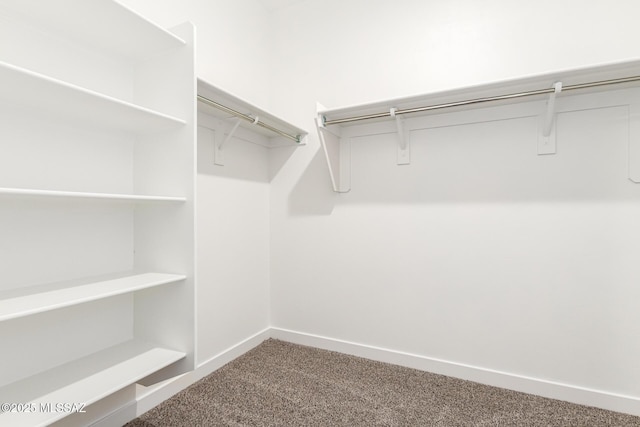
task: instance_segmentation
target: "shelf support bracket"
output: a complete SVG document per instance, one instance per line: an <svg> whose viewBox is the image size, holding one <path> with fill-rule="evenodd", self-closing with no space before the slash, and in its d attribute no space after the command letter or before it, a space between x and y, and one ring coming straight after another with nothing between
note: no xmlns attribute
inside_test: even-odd
<svg viewBox="0 0 640 427"><path fill-rule="evenodd" d="M556 127L554 126L556 113L555 108L556 95L562 91L562 82L557 82L553 84L554 90L550 95L547 104L546 114L541 117L541 131L538 138L538 155L551 154L556 154Z"/></svg>
<svg viewBox="0 0 640 427"><path fill-rule="evenodd" d="M390 109L390 116L395 119L397 131L398 139L397 162L398 165L410 165L410 146L405 127L403 119L398 115L396 113L398 109L394 107Z"/></svg>
<svg viewBox="0 0 640 427"><path fill-rule="evenodd" d="M330 131L324 123L325 119L323 115L319 113L316 119L316 126L318 134L325 156L334 192L341 193L345 193L350 191L350 139L346 139L341 136L340 128L335 126ZM318 110L325 109L320 105L318 105Z"/></svg>
<svg viewBox="0 0 640 427"><path fill-rule="evenodd" d="M216 137L214 143L214 164L221 166L224 166L224 148L228 143L233 136L239 126L241 122L241 118L236 118L233 122L231 129L225 134L223 127L222 120L221 122L220 131L216 133Z"/></svg>

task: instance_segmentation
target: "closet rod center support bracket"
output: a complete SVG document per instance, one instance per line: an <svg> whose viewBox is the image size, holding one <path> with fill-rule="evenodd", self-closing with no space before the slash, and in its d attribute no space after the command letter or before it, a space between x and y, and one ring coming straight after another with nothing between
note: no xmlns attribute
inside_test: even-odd
<svg viewBox="0 0 640 427"><path fill-rule="evenodd" d="M397 163L399 165L410 165L410 146L403 119L397 113L398 109L394 107L390 109L390 117L395 119L398 138Z"/></svg>
<svg viewBox="0 0 640 427"><path fill-rule="evenodd" d="M556 114L556 97L562 90L562 82L557 82L553 84L554 91L549 96L547 103L546 113L541 118L541 129L538 140L538 155L549 154L556 154L556 130L554 126Z"/></svg>

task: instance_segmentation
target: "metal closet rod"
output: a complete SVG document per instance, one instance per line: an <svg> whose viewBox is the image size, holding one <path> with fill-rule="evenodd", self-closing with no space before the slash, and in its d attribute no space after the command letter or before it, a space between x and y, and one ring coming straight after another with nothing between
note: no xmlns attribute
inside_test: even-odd
<svg viewBox="0 0 640 427"><path fill-rule="evenodd" d="M261 121L257 118L251 116L237 111L210 99L200 95L197 95L198 101L202 102L232 115L239 118L243 119L251 123L269 130L282 136L292 140L297 143L300 143L301 139L301 135L293 135L278 129Z"/></svg>
<svg viewBox="0 0 640 427"><path fill-rule="evenodd" d="M428 106L404 109L398 109L393 113L397 115L415 113L443 109L453 107L471 105L495 101L512 99L553 93L556 89L552 87L551 88L501 95L466 100ZM629 77L563 86L561 92L617 84L640 81L640 76ZM329 120L323 117L324 125L332 125L372 119L391 117L391 110L386 112Z"/></svg>

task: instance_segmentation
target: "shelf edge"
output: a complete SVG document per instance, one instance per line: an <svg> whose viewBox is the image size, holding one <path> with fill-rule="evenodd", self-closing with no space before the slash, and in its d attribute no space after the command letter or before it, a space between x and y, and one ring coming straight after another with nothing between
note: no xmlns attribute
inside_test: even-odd
<svg viewBox="0 0 640 427"><path fill-rule="evenodd" d="M185 275L157 273L145 273L136 275L126 276L119 279L106 280L43 292L0 300L0 304L9 306L27 302L30 299L35 299L41 297L50 296L54 301L47 303L34 304L32 307L24 309L18 312L14 311L8 311L3 314L0 308L0 322L29 316L81 304L154 287L174 283L186 279ZM109 291L106 289L95 295L86 295L88 288L107 288L117 282L131 280L146 275L161 275L161 277L141 283L122 288ZM72 292L82 290L81 295L74 297ZM58 301L55 300L57 296Z"/></svg>
<svg viewBox="0 0 640 427"><path fill-rule="evenodd" d="M15 196L38 197L65 198L74 198L97 199L139 202L173 202L182 203L187 201L186 197L164 196L138 195L130 194L104 193L77 192L69 191L45 190L14 188L0 188L0 196Z"/></svg>

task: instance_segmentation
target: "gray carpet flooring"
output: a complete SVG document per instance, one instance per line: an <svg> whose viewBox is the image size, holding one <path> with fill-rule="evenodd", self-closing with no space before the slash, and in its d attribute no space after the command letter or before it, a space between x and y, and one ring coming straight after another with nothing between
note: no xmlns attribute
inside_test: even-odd
<svg viewBox="0 0 640 427"><path fill-rule="evenodd" d="M270 339L131 422L125 427L209 426L640 426L640 418L590 407L563 402L350 356Z"/></svg>

